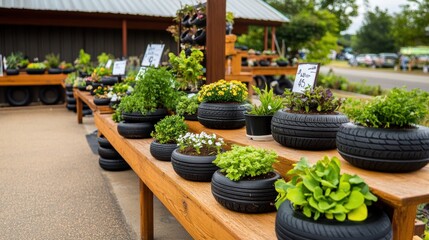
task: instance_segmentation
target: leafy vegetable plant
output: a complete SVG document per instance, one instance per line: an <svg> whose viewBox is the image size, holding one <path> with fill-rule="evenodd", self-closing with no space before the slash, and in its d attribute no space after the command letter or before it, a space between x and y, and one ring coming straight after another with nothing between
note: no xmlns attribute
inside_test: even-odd
<svg viewBox="0 0 429 240"><path fill-rule="evenodd" d="M273 151L263 149L259 149L252 146L243 146L233 145L231 150L223 153L218 154L216 158L213 162L216 165L222 170L219 171L226 173L226 177L233 181L238 181L246 177L253 177L265 174L274 170L272 165L277 161L277 154Z"/></svg>
<svg viewBox="0 0 429 240"><path fill-rule="evenodd" d="M188 130L188 127L184 120L184 118L178 115L171 115L173 116L168 116L163 119L156 124L155 125L155 130L151 134L152 137L156 139L156 141L162 144L172 143L176 143L179 136L186 134Z"/></svg>
<svg viewBox="0 0 429 240"><path fill-rule="evenodd" d="M343 103L344 99L334 97L331 91L320 86L319 86L312 89L309 87L306 88L303 93L299 93L293 92L289 89L286 89L284 93L284 103L287 108L292 112L303 113L332 113L337 110L341 105Z"/></svg>
<svg viewBox="0 0 429 240"><path fill-rule="evenodd" d="M176 112L177 114L182 116L185 114L190 114L188 115L196 114L199 104L198 100L197 95L192 95L191 97L187 96L181 96L178 101L178 103L176 107Z"/></svg>
<svg viewBox="0 0 429 240"><path fill-rule="evenodd" d="M356 175L351 175L346 173L340 174L340 162L337 157L330 158L326 156L314 165L310 166L306 158L302 158L287 174L292 176L291 180L287 182L282 179L277 180L275 184L276 190L279 193L276 200L276 206L278 209L285 200L289 200L293 205L296 210L301 212L307 217L316 220L323 216L328 219L335 219L342 222L346 219L353 221L362 221L366 219L368 214L367 207L377 200L377 197L371 193L368 186L363 179Z"/></svg>
<svg viewBox="0 0 429 240"><path fill-rule="evenodd" d="M184 90L188 88L192 90L197 89L199 80L205 80L203 67L201 64L204 58L203 52L197 49L192 49L190 56L186 56L184 49L177 56L173 53L169 53L169 61L172 67L172 73L174 74L179 85L178 87Z"/></svg>
<svg viewBox="0 0 429 240"><path fill-rule="evenodd" d="M281 97L274 94L273 89L267 90L267 85L263 91L258 88L254 86L253 87L254 91L256 92L258 96L261 103L262 104L258 105L253 104L249 112L249 114L258 115L272 115L283 107L283 101Z"/></svg>

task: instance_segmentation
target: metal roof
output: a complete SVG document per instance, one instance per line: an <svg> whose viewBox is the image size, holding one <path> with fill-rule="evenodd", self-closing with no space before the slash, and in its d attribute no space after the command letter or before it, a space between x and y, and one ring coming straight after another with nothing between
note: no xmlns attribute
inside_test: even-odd
<svg viewBox="0 0 429 240"><path fill-rule="evenodd" d="M194 5L199 2L195 0L0 0L0 8L59 11L86 12L123 14L162 17L174 17L177 11L182 5L189 4ZM234 13L235 18L240 19L281 22L289 22L289 19L269 5L261 0L227 0L227 10Z"/></svg>

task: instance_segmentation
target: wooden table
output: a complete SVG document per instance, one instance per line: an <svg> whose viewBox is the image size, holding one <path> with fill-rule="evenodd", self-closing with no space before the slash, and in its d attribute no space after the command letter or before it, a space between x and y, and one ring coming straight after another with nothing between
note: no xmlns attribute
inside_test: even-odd
<svg viewBox="0 0 429 240"><path fill-rule="evenodd" d="M95 105L93 101L93 97L90 93L89 91L81 91L75 88L74 87L73 93L75 100L76 98L76 103L77 119L79 124L83 123L82 122L83 114L83 102L88 105L90 109L94 112L98 112L102 114L107 114L112 113L115 111L109 106L101 106Z"/></svg>
<svg viewBox="0 0 429 240"><path fill-rule="evenodd" d="M63 74L33 74L21 73L18 75L7 76L7 75L0 77L0 86L25 86L46 85L62 85L63 82L67 75Z"/></svg>

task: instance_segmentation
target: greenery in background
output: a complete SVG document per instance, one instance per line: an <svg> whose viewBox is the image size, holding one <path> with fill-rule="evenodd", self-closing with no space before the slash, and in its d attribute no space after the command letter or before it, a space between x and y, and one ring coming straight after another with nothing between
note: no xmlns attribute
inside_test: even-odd
<svg viewBox="0 0 429 240"><path fill-rule="evenodd" d="M264 45L264 31L263 27L249 26L249 28L248 32L237 37L237 39L236 43L239 45L244 45L248 47L250 49L263 49Z"/></svg>
<svg viewBox="0 0 429 240"><path fill-rule="evenodd" d="M213 163L219 167L221 172L226 174L227 178L233 181L238 181L245 178L249 178L259 176L273 171L273 165L277 160L278 154L271 150L259 149L252 146L244 146L232 145L231 150L218 154Z"/></svg>
<svg viewBox="0 0 429 240"><path fill-rule="evenodd" d="M17 69L19 68L19 64L22 59L22 53L19 52L15 53L12 52L9 56L6 57L7 70L8 69Z"/></svg>
<svg viewBox="0 0 429 240"><path fill-rule="evenodd" d="M98 63L98 67L105 67L109 59L113 60L114 58L115 57L111 54L107 54L104 52L101 53L101 54L97 56ZM113 65L112 63L111 68Z"/></svg>
<svg viewBox="0 0 429 240"><path fill-rule="evenodd" d="M408 92L405 88L394 88L385 95L376 97L370 101L363 102L359 100L348 99L343 106L342 110L348 117L352 121L363 126L379 128L388 128L409 127L418 124L428 116L429 112L429 93L419 89L414 89Z"/></svg>
<svg viewBox="0 0 429 240"><path fill-rule="evenodd" d="M316 87L312 90L310 86L307 86L303 93L292 92L290 89L286 89L284 93L284 103L287 108L292 112L301 113L322 113L329 114L335 112L341 105L344 100L340 98L336 98L329 89L325 89L324 87L320 86Z"/></svg>
<svg viewBox="0 0 429 240"><path fill-rule="evenodd" d="M241 103L246 101L248 95L247 88L245 84L237 80L227 81L223 79L218 81L207 85L204 85L198 93L198 101L201 102L221 103L228 102L232 102Z"/></svg>
<svg viewBox="0 0 429 240"><path fill-rule="evenodd" d="M323 158L315 163L317 164L310 166L306 158L302 158L298 163L294 164L294 168L286 173L291 176L291 180L287 182L281 178L275 182L275 187L278 193L276 201L276 206L278 209L284 201L289 200L292 204L295 210L302 212L307 217L316 220L323 216L329 219L334 219L341 222L347 219L351 221L362 221L366 219L368 215L368 206L377 201L377 197L371 193L369 188L362 178L356 175L351 175L346 173L340 174L340 160L336 157L329 158L327 155Z"/></svg>
<svg viewBox="0 0 429 240"><path fill-rule="evenodd" d="M204 53L197 49L192 48L192 52L191 52L190 56L186 56L184 49L177 56L171 52L168 54L172 72L175 76L178 83L178 87L183 90L189 89L193 90L197 90L198 86L198 81L205 81L204 73L203 68L204 68L201 64L204 58Z"/></svg>
<svg viewBox="0 0 429 240"><path fill-rule="evenodd" d="M91 55L87 53L82 49L80 49L79 56L74 62L75 66L76 69L81 72L90 74L92 72Z"/></svg>
<svg viewBox="0 0 429 240"><path fill-rule="evenodd" d="M100 67L96 67L91 74L91 77L92 81L97 82L101 80L101 77L106 76L110 76L112 73L112 69L110 68Z"/></svg>
<svg viewBox="0 0 429 240"><path fill-rule="evenodd" d="M326 88L335 89L363 94L367 95L376 96L383 94L383 90L381 89L380 85L367 85L365 79L361 82L350 82L344 77L333 74L329 74L325 75L320 73L319 72L317 80L318 85Z"/></svg>
<svg viewBox="0 0 429 240"><path fill-rule="evenodd" d="M29 61L28 59L21 59L21 60L18 65L19 68L26 68L30 62Z"/></svg>
<svg viewBox="0 0 429 240"><path fill-rule="evenodd" d="M182 116L186 114L191 115L196 114L198 109L199 104L198 100L197 95L192 95L191 97L187 96L181 96L178 101L178 103L176 107L176 114L180 115Z"/></svg>
<svg viewBox="0 0 429 240"><path fill-rule="evenodd" d="M186 155L193 155L210 156L219 154L223 150L223 146L225 145L223 138L219 138L214 134L208 134L203 131L199 134L189 132L184 135L180 136L177 141L179 148L179 152Z"/></svg>
<svg viewBox="0 0 429 240"><path fill-rule="evenodd" d="M46 69L46 65L43 63L31 63L27 65L27 68L30 69Z"/></svg>
<svg viewBox="0 0 429 240"><path fill-rule="evenodd" d="M60 64L60 55L58 54L50 53L45 56L45 63L48 68L58 68Z"/></svg>
<svg viewBox="0 0 429 240"><path fill-rule="evenodd" d="M165 144L172 144L177 143L177 139L182 135L186 134L188 130L188 126L185 122L183 117L178 115L171 115L173 116L168 116L161 120L156 124L155 125L155 131L152 132L151 135L158 143Z"/></svg>
<svg viewBox="0 0 429 240"><path fill-rule="evenodd" d="M62 61L59 66L59 68L63 70L68 69L72 69L73 67L74 66L70 63L68 63L64 61Z"/></svg>
<svg viewBox="0 0 429 240"><path fill-rule="evenodd" d="M254 86L253 87L253 88L259 99L261 103L260 105L253 104L250 109L249 114L256 115L272 115L283 107L283 101L281 97L274 94L273 89L272 87L268 92L267 85L264 90L262 90Z"/></svg>

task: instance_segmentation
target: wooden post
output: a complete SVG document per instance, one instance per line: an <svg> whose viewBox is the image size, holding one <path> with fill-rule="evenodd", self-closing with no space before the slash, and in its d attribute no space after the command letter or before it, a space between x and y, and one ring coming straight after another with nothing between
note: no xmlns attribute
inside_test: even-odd
<svg viewBox="0 0 429 240"><path fill-rule="evenodd" d="M271 35L272 33L271 40L271 50L274 51L275 51L275 47L276 31L276 27L273 26L272 28Z"/></svg>
<svg viewBox="0 0 429 240"><path fill-rule="evenodd" d="M122 53L123 57L127 57L127 20L123 19L125 20L122 20Z"/></svg>
<svg viewBox="0 0 429 240"><path fill-rule="evenodd" d="M264 28L264 50L267 50L268 48L268 28L266 25Z"/></svg>
<svg viewBox="0 0 429 240"><path fill-rule="evenodd" d="M140 185L140 207L141 213L140 218L141 224L140 222L141 230L141 239L149 240L153 240L154 238L154 232L153 209L153 194L152 192L141 179L139 179Z"/></svg>
<svg viewBox="0 0 429 240"><path fill-rule="evenodd" d="M226 15L226 0L207 0L207 8L206 47L206 70L207 68L206 77L206 84L212 83L225 78L225 35L226 23L225 19Z"/></svg>

